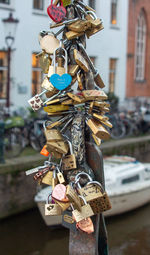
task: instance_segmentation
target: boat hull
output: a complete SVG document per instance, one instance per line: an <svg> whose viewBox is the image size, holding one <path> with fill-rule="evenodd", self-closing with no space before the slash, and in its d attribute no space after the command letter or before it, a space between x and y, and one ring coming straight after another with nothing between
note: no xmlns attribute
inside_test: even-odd
<svg viewBox="0 0 150 255"><path fill-rule="evenodd" d="M112 209L104 213L105 216L108 217L118 215L138 208L150 202L150 186L139 190L137 190L127 193L118 195L113 195L109 197L112 205Z"/></svg>

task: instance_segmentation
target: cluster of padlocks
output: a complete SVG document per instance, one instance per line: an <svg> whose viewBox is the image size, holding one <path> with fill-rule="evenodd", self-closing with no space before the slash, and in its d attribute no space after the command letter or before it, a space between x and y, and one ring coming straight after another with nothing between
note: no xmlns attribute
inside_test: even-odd
<svg viewBox="0 0 150 255"><path fill-rule="evenodd" d="M28 101L34 111L36 111L42 108L47 112L50 119L44 123L44 131L47 143L42 150L41 154L50 158L41 166L26 172L27 175L34 174L34 180L41 184L45 184L52 187L50 194L45 205L45 215L50 217L56 215L63 215L62 225L75 231L78 229L90 234L94 231L94 226L90 217L103 212L111 208L110 202L107 194L100 183L96 181L93 173L86 163L85 139L95 142L100 147L101 141L110 137L107 127L111 129L112 125L105 113L109 111L109 105L107 102L107 96L101 89L104 85L99 73L94 66L86 51L86 39L103 29L102 21L95 15L95 10L78 0L59 0L51 3L47 10L49 15L53 21L50 25L50 31L41 31L39 37L39 41L42 51L38 56L40 64L45 76L44 80L42 84L43 92L35 96ZM61 27L61 29L54 33L51 29ZM92 132L86 133L86 128ZM45 95L47 100L42 99Z"/></svg>

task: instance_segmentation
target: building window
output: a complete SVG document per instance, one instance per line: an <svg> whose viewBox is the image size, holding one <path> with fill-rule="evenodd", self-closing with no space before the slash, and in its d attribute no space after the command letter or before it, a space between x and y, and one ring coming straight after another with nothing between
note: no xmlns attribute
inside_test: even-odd
<svg viewBox="0 0 150 255"><path fill-rule="evenodd" d="M138 81L143 81L145 78L145 65L146 47L146 34L147 30L145 14L143 10L142 10L139 16L137 21L136 34L136 39L135 56L135 79Z"/></svg>
<svg viewBox="0 0 150 255"><path fill-rule="evenodd" d="M0 5L1 3L4 4L10 4L10 0L0 0Z"/></svg>
<svg viewBox="0 0 150 255"><path fill-rule="evenodd" d="M35 96L33 95L41 93L42 88L41 87L42 82L43 78L42 71L40 67L39 60L39 58L36 58L37 53L33 53L32 56L32 95Z"/></svg>
<svg viewBox="0 0 150 255"><path fill-rule="evenodd" d="M95 0L89 0L89 6L94 9L95 9Z"/></svg>
<svg viewBox="0 0 150 255"><path fill-rule="evenodd" d="M116 76L116 69L117 63L117 59L110 59L109 68L109 92L114 93L115 91Z"/></svg>
<svg viewBox="0 0 150 255"><path fill-rule="evenodd" d="M44 1L42 0L33 0L33 8L39 10L44 10Z"/></svg>
<svg viewBox="0 0 150 255"><path fill-rule="evenodd" d="M0 51L0 99L6 99L6 95L7 79L7 71L8 67L7 62L7 52L3 51Z"/></svg>
<svg viewBox="0 0 150 255"><path fill-rule="evenodd" d="M119 0L111 0L111 23L112 25L116 25L117 23L117 11L118 7L117 9L118 1Z"/></svg>

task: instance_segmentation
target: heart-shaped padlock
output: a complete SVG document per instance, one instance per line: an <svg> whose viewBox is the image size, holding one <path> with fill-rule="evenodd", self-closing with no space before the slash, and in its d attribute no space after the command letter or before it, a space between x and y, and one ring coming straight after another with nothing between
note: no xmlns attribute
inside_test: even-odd
<svg viewBox="0 0 150 255"><path fill-rule="evenodd" d="M89 234L93 233L94 231L94 226L92 221L90 217L87 218L82 220L76 224L76 227L84 232L88 233Z"/></svg>
<svg viewBox="0 0 150 255"><path fill-rule="evenodd" d="M60 0L61 4L60 6L57 6L53 4L53 0L51 0L51 4L48 6L47 11L48 14L53 21L57 23L60 22L65 18L66 14L66 10L64 6L63 7L63 3L62 0Z"/></svg>
<svg viewBox="0 0 150 255"><path fill-rule="evenodd" d="M50 78L50 81L53 86L57 89L59 90L63 90L69 86L71 84L72 78L69 74L65 73L67 74L64 74L61 76L57 74L53 74Z"/></svg>
<svg viewBox="0 0 150 255"><path fill-rule="evenodd" d="M69 202L68 198L66 196L66 186L62 184L57 184L54 189L52 193L52 198L55 200L66 203Z"/></svg>

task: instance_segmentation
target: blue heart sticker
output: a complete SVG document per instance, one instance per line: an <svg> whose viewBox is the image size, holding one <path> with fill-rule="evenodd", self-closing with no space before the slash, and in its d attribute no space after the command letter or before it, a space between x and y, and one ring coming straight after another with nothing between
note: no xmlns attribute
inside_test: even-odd
<svg viewBox="0 0 150 255"><path fill-rule="evenodd" d="M71 75L67 74L64 74L61 76L57 74L53 74L50 78L50 81L53 86L57 89L59 90L63 90L68 87L71 83L72 79Z"/></svg>

